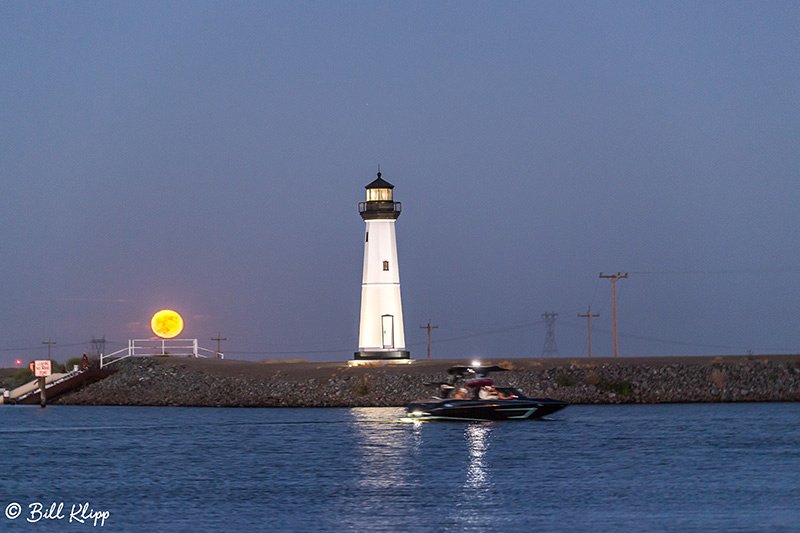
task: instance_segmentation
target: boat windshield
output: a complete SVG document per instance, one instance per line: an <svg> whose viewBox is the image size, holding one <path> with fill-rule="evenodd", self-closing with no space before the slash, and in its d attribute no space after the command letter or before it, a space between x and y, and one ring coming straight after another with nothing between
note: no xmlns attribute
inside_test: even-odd
<svg viewBox="0 0 800 533"><path fill-rule="evenodd" d="M516 398L526 399L527 397L517 389L513 387L495 387L495 391L496 390L501 398L517 399Z"/></svg>

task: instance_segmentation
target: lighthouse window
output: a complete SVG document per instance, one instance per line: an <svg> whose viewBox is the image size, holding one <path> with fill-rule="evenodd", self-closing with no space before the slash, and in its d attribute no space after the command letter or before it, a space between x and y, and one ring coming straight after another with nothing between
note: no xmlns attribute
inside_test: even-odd
<svg viewBox="0 0 800 533"><path fill-rule="evenodd" d="M379 188L375 189L367 189L367 201L392 201L392 190L387 188Z"/></svg>
<svg viewBox="0 0 800 533"><path fill-rule="evenodd" d="M389 271L389 262L387 261L383 261L383 270L385 271Z"/></svg>

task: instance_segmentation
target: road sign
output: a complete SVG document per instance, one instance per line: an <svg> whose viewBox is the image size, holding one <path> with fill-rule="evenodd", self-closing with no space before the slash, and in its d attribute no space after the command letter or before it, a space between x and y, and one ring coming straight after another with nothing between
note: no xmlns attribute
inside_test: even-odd
<svg viewBox="0 0 800 533"><path fill-rule="evenodd" d="M51 364L51 360L36 360L34 363L34 373L35 377L46 377L51 375L52 371Z"/></svg>

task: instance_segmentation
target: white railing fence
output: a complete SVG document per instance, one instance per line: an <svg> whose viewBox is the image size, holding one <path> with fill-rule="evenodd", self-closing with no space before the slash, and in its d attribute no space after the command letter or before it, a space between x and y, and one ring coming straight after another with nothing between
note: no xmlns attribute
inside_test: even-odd
<svg viewBox="0 0 800 533"><path fill-rule="evenodd" d="M107 355L100 354L100 367L103 368L118 361L131 357L154 356L165 356L204 357L218 357L224 360L224 354L200 347L197 339L134 339L128 341L127 347ZM212 355L200 354L201 351Z"/></svg>

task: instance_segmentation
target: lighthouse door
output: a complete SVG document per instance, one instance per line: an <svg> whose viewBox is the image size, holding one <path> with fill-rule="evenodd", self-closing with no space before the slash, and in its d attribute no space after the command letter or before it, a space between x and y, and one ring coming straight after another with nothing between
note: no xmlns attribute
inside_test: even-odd
<svg viewBox="0 0 800 533"><path fill-rule="evenodd" d="M383 349L394 349L394 334L393 315L382 315L382 329Z"/></svg>

